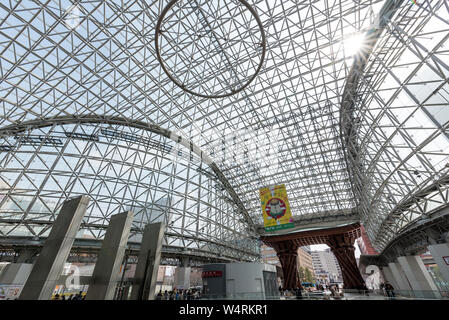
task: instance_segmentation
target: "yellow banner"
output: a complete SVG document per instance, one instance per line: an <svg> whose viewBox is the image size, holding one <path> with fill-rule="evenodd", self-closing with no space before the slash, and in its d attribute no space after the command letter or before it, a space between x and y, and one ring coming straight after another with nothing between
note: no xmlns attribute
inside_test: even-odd
<svg viewBox="0 0 449 320"><path fill-rule="evenodd" d="M259 189L260 195L261 205L263 214L265 231L272 231L294 227L293 219L292 216L287 196L285 185L276 185L273 187L267 187Z"/></svg>

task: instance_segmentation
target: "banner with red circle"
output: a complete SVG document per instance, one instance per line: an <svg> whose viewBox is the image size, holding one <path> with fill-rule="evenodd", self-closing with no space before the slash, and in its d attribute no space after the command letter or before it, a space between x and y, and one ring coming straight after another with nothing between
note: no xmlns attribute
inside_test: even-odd
<svg viewBox="0 0 449 320"><path fill-rule="evenodd" d="M262 210L264 221L264 225L265 231L274 231L294 227L293 219L292 216L288 200L286 189L284 184L280 185L276 185L272 187L264 187L259 190Z"/></svg>

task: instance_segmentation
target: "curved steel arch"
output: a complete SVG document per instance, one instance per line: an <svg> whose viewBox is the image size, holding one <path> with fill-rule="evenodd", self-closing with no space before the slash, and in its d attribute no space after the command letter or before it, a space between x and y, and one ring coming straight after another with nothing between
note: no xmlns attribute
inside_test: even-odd
<svg viewBox="0 0 449 320"><path fill-rule="evenodd" d="M419 225L420 222L427 222L426 219L435 213L449 207L449 204L445 204L446 198L444 194L449 188L449 176L445 176L399 202L382 223L380 229L396 234L401 234L406 233L408 229L412 229L415 225ZM433 201L428 196L433 194L441 198L440 200L441 205L434 208L426 212L423 209L422 217L415 221L411 222L404 226L400 226L398 222L402 214L415 205L418 207L425 207L429 201ZM395 238L386 243L381 243L386 247L390 246L398 240ZM449 210L446 216L447 218L449 215ZM378 241L382 242L382 238Z"/></svg>
<svg viewBox="0 0 449 320"><path fill-rule="evenodd" d="M350 177L351 185L355 197L358 201L357 206L359 211L361 203L365 196L363 188L362 176L360 172L360 168L359 147L356 142L357 136L356 127L354 126L355 122L354 110L357 97L357 90L360 82L363 76L363 71L377 43L380 39L383 32L394 14L400 7L404 0L387 0L380 11L377 24L365 34L364 49L356 55L354 63L348 76L346 84L343 91L340 109L340 135L345 162ZM360 218L360 211L358 213Z"/></svg>
<svg viewBox="0 0 449 320"><path fill-rule="evenodd" d="M342 100L340 110L340 136L344 153L345 159L350 176L355 174L351 170L349 163L351 159L350 156L355 158L358 152L357 147L352 140L355 138L354 123L354 106L356 98L356 92L360 81L363 76L363 70L377 43L381 35L391 18L404 1L402 0L388 0L381 9L379 16L378 24L374 26L372 30L368 31L365 36L364 44L366 45L365 49L356 56L354 63L348 76L347 81L342 96Z"/></svg>
<svg viewBox="0 0 449 320"><path fill-rule="evenodd" d="M123 117L111 117L95 115L90 115L81 117L69 116L65 116L31 120L16 124L8 125L0 128L0 136L11 136L25 131L57 125L95 123L100 123L127 126L150 131L170 139L179 144L183 145L195 154L212 169L218 179L229 193L242 214L251 230L257 234L257 229L245 207L230 183L215 163L211 160L209 156L205 153L191 141L169 130L165 129L153 124L148 124L144 122L131 120Z"/></svg>
<svg viewBox="0 0 449 320"><path fill-rule="evenodd" d="M389 147L394 149L394 145L383 143L380 147L375 149L366 168L363 168L363 154L370 155L363 147L363 143L372 142L369 135L379 126L377 117L371 120L369 116L357 118L356 112L362 110L369 110L369 107L363 109L365 95L377 97L381 102L372 97L373 102L381 103L383 113L393 108L387 97L384 103L382 97L376 92L380 85L373 88L369 88L370 78L377 72L382 73L383 69L394 75L389 69L397 66L394 62L387 60L386 52L390 50L394 53L394 49L384 45L392 38L398 42L397 48L407 48L416 46L423 50L423 45L416 42L415 36L419 36L420 29L412 34L402 29L411 24L413 15L410 11L420 12L415 18L423 16L429 11L424 4L414 10L402 5L405 1L387 1L382 8L378 29L369 31L366 37L371 41L367 45L367 51L359 55L353 66L344 90L340 116L340 137L342 142L346 164L349 174L352 178L352 189L358 201L358 211L369 213L381 213L368 221L372 227L370 239L380 249L395 241L395 234L414 223L413 216L417 211L424 216L429 214L436 209L424 209L419 206L435 201L426 197L436 193L446 186L447 180L447 173L440 176L436 170L414 187L409 188L400 194L402 198L390 200L389 182L394 186L392 176L407 167L408 161L415 156L422 156L425 160L419 160L433 168L428 159L419 152L441 133L447 137L445 130L449 124L439 124L425 108L425 103L432 95L428 96L424 101L419 103L415 95L413 103L414 107L423 111L429 118L435 127L422 143L408 145L409 153L394 157L386 156L382 159L382 154L386 154ZM376 180L369 175L374 175L377 160L389 160L395 168L384 169L386 175L379 175ZM407 84L414 84L406 78L395 77L399 87L407 88ZM385 43L374 48L386 27L392 28L385 36ZM380 209L373 209L381 199L382 193L390 201ZM367 128L367 138L359 136L359 121ZM441 62L435 52L440 44L436 44L434 49L428 52L424 50L434 60ZM424 64L427 57L419 55L411 50L416 55L418 60L417 65ZM402 9L396 22L388 22L398 10ZM384 139L388 138L387 142L401 135L387 134ZM444 79L434 91L436 93L449 79ZM398 121L394 133L398 132L403 124ZM404 37L410 39L411 45L405 43ZM382 67L376 68L371 66L377 62ZM379 78L374 78L373 82L380 83ZM412 74L420 68L414 67ZM401 92L396 90L394 98ZM438 41L447 41L447 37ZM410 208L416 205L416 209ZM373 222L373 218L379 221ZM425 26L426 22L420 24Z"/></svg>

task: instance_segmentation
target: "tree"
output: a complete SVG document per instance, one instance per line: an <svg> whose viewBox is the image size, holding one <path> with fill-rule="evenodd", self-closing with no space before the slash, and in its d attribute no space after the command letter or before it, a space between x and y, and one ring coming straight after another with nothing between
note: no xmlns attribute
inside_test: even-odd
<svg viewBox="0 0 449 320"><path fill-rule="evenodd" d="M301 266L299 266L299 278L301 283L306 282L306 279L305 268L304 268Z"/></svg>
<svg viewBox="0 0 449 320"><path fill-rule="evenodd" d="M311 269L305 268L305 278L306 282L313 282L313 275L311 271L309 270Z"/></svg>

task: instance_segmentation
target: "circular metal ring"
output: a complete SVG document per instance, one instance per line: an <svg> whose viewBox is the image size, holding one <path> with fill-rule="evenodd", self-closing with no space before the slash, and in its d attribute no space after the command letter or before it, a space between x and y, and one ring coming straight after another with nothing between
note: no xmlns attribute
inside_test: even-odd
<svg viewBox="0 0 449 320"><path fill-rule="evenodd" d="M204 98L221 98L230 96L235 94L241 91L247 87L255 78L258 74L263 64L265 56L266 50L266 39L262 23L256 11L244 0L236 0L245 6L250 12L255 19L259 27L261 33L262 41L261 40L262 52L260 61L255 72L244 85L237 89L225 94L215 95L208 95L195 92L187 88L181 83L177 80L174 77L167 69L163 62L160 52L159 41L159 36L161 32L162 34L161 27L162 23L167 13L179 0L171 0L161 13L156 25L155 38L155 46L157 58L162 68L168 77L179 87L190 94Z"/></svg>

